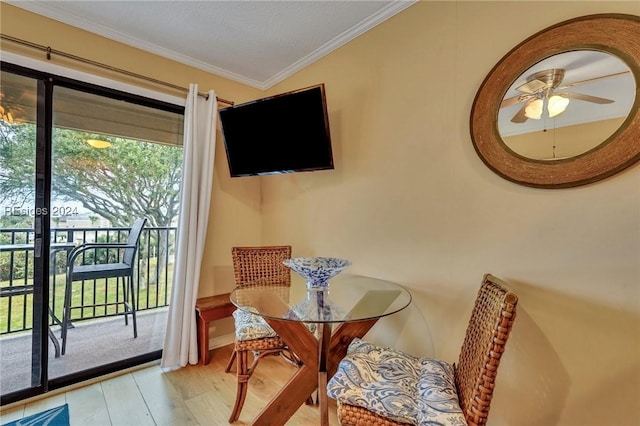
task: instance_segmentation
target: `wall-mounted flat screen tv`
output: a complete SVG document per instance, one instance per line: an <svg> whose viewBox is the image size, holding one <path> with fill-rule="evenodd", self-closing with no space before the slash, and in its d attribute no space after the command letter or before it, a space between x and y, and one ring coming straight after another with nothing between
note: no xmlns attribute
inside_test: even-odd
<svg viewBox="0 0 640 426"><path fill-rule="evenodd" d="M277 174L330 169L334 168L324 84L314 86L269 97L219 110L221 126L231 177Z"/></svg>

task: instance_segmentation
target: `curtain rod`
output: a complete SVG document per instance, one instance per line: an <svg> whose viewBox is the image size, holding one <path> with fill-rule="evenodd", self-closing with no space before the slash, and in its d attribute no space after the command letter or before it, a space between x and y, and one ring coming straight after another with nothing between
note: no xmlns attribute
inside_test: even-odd
<svg viewBox="0 0 640 426"><path fill-rule="evenodd" d="M51 54L58 55L70 59L119 73L132 77L188 93L188 89L183 87L142 75L84 58L71 54L53 49L50 47L37 44L17 38L3 34L0 34L0 38L2 39L29 47L46 52L47 60L51 60ZM218 97L216 97L219 102L234 106L234 102ZM208 99L208 94L199 92L197 95Z"/></svg>

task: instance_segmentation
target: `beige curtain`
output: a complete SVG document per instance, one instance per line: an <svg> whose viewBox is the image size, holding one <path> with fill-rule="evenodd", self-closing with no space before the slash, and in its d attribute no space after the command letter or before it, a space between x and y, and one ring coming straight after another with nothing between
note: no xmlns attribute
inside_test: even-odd
<svg viewBox="0 0 640 426"><path fill-rule="evenodd" d="M207 100L198 96L198 88L196 84L191 84L185 109L184 126L184 153L182 168L181 204L177 237L177 247L172 292L167 322L161 366L165 371L185 367L187 363L198 364L196 323L194 311L197 297L201 263L205 244L212 188L216 136L217 102L215 92L209 91Z"/></svg>

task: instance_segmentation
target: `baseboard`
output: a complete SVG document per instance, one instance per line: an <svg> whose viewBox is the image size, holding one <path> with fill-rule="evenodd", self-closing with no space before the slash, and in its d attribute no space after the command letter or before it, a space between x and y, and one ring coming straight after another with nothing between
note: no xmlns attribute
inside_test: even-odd
<svg viewBox="0 0 640 426"><path fill-rule="evenodd" d="M235 335L232 333L224 335L214 337L209 339L209 348L210 350L215 349L232 344L234 343L235 339Z"/></svg>

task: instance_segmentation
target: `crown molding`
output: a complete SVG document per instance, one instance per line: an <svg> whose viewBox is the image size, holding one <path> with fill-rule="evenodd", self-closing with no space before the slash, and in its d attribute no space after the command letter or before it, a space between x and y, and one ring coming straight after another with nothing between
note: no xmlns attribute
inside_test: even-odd
<svg viewBox="0 0 640 426"><path fill-rule="evenodd" d="M113 30L97 22L72 14L60 12L55 6L56 2L3 0L5 3L104 37L195 68L262 90L266 90L306 67L386 20L417 2L419 0L397 0L341 34L306 56L266 80L262 81L251 79L227 70L195 59L175 51L158 46Z"/></svg>
<svg viewBox="0 0 640 426"><path fill-rule="evenodd" d="M397 0L376 13L352 27L303 58L266 80L262 84L262 89L265 90L282 81L288 77L308 66L359 36L417 2L419 0Z"/></svg>
<svg viewBox="0 0 640 426"><path fill-rule="evenodd" d="M29 1L3 0L8 4L31 12L49 18L121 43L195 68L257 88L262 89L262 82L246 78L240 75L212 65L202 62L190 57L168 49L144 41L113 30L97 22L83 18L73 14L65 13L60 12L55 6L55 2Z"/></svg>

